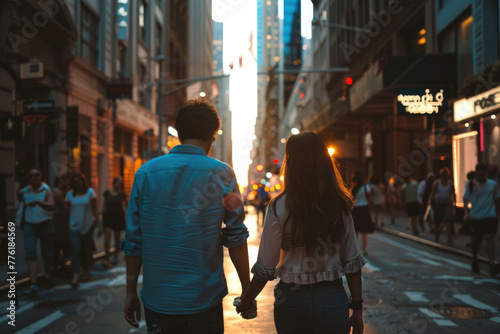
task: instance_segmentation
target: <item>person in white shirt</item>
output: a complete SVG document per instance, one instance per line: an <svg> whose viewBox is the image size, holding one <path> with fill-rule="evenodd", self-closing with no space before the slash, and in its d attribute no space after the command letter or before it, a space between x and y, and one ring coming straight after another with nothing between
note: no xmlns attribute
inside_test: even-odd
<svg viewBox="0 0 500 334"><path fill-rule="evenodd" d="M46 275L50 277L52 273L52 245L54 230L52 224L54 205L53 193L48 185L42 181L42 172L37 168L33 168L28 172L29 185L21 190L21 196L22 200L19 207L16 222L23 231L25 250L25 254L28 264L28 268L31 284L29 290L24 293L31 297L38 293L37 276L38 272L37 257L37 241L40 240L41 249Z"/></svg>
<svg viewBox="0 0 500 334"><path fill-rule="evenodd" d="M495 277L498 272L498 266L495 266L495 247L494 236L498 230L498 213L500 210L500 192L498 183L487 178L487 166L481 163L476 166L476 174L475 179L467 184L465 193L463 197L464 203L464 221L468 219L470 223L472 235L472 251L473 255L472 264L472 272L479 273L479 263L477 259L477 254L483 238L486 242L488 255L490 263L490 276ZM471 208L469 212L468 206L470 202Z"/></svg>
<svg viewBox="0 0 500 334"><path fill-rule="evenodd" d="M72 175L70 183L71 189L67 194L66 198L69 208L69 219L70 237L72 248L72 253L71 262L74 276L71 285L75 288L79 286L80 272L80 265L83 269L82 280L88 280L90 276L90 270L92 263L92 245L94 228L97 228L98 235L102 234L98 221L98 210L95 192L92 188L88 187L85 177L81 173L76 173Z"/></svg>

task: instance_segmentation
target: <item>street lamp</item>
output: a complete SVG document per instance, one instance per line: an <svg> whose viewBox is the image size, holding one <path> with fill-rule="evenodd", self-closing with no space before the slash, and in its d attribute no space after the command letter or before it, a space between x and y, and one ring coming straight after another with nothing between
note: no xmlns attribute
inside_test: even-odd
<svg viewBox="0 0 500 334"><path fill-rule="evenodd" d="M296 128L293 128L292 127L291 132L293 135L298 135L300 132L300 130Z"/></svg>

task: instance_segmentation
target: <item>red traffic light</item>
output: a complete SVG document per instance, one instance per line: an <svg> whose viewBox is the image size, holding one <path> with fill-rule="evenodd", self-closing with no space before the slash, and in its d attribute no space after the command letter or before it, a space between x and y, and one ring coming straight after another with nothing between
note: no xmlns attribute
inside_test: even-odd
<svg viewBox="0 0 500 334"><path fill-rule="evenodd" d="M351 84L352 86L353 81L354 80L350 77L348 77L345 79L345 83L350 86Z"/></svg>
<svg viewBox="0 0 500 334"><path fill-rule="evenodd" d="M273 162L274 164L278 164L279 163L279 159L274 159Z"/></svg>

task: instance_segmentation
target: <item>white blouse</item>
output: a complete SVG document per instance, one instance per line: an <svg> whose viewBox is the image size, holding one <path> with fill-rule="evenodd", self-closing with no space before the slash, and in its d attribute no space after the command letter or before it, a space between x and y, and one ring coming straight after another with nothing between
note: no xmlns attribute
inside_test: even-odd
<svg viewBox="0 0 500 334"><path fill-rule="evenodd" d="M79 232L82 235L86 234L92 227L94 219L92 211L91 202L92 199L96 198L93 188L88 188L87 194L75 196L74 197L73 190L70 190L67 194L66 198L66 202L69 202L71 206L70 209L69 226L71 230Z"/></svg>
<svg viewBox="0 0 500 334"><path fill-rule="evenodd" d="M286 195L277 200L276 211L269 206L261 239L257 261L251 271L260 281L272 280L278 277L285 283L308 284L335 280L344 276L348 273L354 273L360 270L366 262L362 255L356 235L351 214L344 216L345 235L340 243L333 243L330 237L318 238L318 247L308 256L305 247L292 248L287 251L282 248L282 240L291 238L291 224L287 224L287 231L284 231L284 223L288 214L284 206Z"/></svg>

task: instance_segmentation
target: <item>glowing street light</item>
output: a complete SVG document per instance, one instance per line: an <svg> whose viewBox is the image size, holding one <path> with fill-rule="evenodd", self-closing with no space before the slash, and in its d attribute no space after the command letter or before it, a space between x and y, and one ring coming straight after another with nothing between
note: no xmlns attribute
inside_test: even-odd
<svg viewBox="0 0 500 334"><path fill-rule="evenodd" d="M296 128L292 128L291 131L292 134L294 135L298 135L300 132L301 131Z"/></svg>
<svg viewBox="0 0 500 334"><path fill-rule="evenodd" d="M267 178L271 178L272 177L272 173L271 172L267 172L266 175Z"/></svg>
<svg viewBox="0 0 500 334"><path fill-rule="evenodd" d="M335 149L333 147L329 147L328 150L329 155L331 156L335 153Z"/></svg>
<svg viewBox="0 0 500 334"><path fill-rule="evenodd" d="M200 97L205 97L206 95L206 93L202 91L202 92L199 93Z"/></svg>

